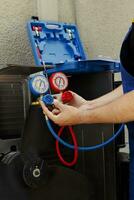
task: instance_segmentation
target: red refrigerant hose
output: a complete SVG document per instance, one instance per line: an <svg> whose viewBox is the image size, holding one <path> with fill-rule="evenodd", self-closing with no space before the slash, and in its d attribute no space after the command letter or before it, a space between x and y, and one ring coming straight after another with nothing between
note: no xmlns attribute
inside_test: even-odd
<svg viewBox="0 0 134 200"><path fill-rule="evenodd" d="M71 167L76 164L78 157L78 145L76 137L72 127L70 126L68 126L69 131L71 135L74 145L75 149L74 147L74 159L70 162L65 161L61 154L59 146L59 142L60 141L56 140L56 148L57 154L59 158L63 165L68 166L66 167ZM61 127L59 130L58 134L59 138L62 134L65 127Z"/></svg>

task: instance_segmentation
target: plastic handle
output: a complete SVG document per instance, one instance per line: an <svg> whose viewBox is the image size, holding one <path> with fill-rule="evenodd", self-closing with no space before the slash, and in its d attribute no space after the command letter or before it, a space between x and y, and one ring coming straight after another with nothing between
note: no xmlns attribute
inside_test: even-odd
<svg viewBox="0 0 134 200"><path fill-rule="evenodd" d="M45 27L50 30L58 30L58 31L62 30L62 29L61 25L52 23L48 23L50 24L45 24Z"/></svg>

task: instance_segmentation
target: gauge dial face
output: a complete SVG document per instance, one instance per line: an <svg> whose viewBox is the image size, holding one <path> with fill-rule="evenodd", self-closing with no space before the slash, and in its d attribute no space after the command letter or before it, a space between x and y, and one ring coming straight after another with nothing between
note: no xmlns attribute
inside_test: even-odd
<svg viewBox="0 0 134 200"><path fill-rule="evenodd" d="M68 80L65 74L64 74L60 72L53 74L50 79L50 83L52 87L55 91L64 91L68 86Z"/></svg>
<svg viewBox="0 0 134 200"><path fill-rule="evenodd" d="M49 84L46 78L44 77L46 76L39 75L35 77L34 78L32 82L32 86L35 91L36 92L40 94L43 94L47 92L49 88Z"/></svg>

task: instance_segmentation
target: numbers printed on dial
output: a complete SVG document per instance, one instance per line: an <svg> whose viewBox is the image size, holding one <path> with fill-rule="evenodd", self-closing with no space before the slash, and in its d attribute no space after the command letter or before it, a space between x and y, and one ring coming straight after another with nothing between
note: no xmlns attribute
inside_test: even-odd
<svg viewBox="0 0 134 200"><path fill-rule="evenodd" d="M46 78L45 77L40 75L41 76L38 76L34 77L32 84L34 90L39 93L42 94L46 93L49 87L49 84Z"/></svg>
<svg viewBox="0 0 134 200"><path fill-rule="evenodd" d="M55 73L52 79L53 85L54 87L60 91L61 91L65 90L68 86L68 80L65 74L64 74L60 72L59 73Z"/></svg>
<svg viewBox="0 0 134 200"><path fill-rule="evenodd" d="M61 77L60 76L55 79L55 84L56 84L58 88L62 90L65 86L65 80Z"/></svg>

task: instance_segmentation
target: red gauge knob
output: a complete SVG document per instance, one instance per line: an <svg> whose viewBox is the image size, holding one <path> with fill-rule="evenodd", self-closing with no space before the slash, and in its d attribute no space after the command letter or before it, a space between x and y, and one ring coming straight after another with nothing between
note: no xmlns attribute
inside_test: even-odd
<svg viewBox="0 0 134 200"><path fill-rule="evenodd" d="M73 101L73 96L72 92L68 91L66 91L63 93L62 94L61 98L63 103L67 103L71 101L72 99Z"/></svg>
<svg viewBox="0 0 134 200"><path fill-rule="evenodd" d="M50 84L50 85L53 91L54 90L56 92L61 92L65 90L68 86L68 80L67 76L63 73L62 72L59 72L55 73L51 75L49 80Z"/></svg>

